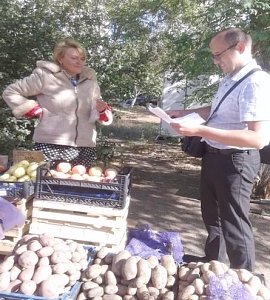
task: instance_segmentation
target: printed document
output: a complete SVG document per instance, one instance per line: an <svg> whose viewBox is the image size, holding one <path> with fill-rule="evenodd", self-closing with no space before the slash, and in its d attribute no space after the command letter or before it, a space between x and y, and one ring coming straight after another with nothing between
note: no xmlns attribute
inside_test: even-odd
<svg viewBox="0 0 270 300"><path fill-rule="evenodd" d="M164 121L169 124L172 123L191 124L196 125L203 124L205 121L199 114L194 112L187 115L183 117L173 118L170 117L164 110L159 107L154 107L150 105L148 107L149 111Z"/></svg>

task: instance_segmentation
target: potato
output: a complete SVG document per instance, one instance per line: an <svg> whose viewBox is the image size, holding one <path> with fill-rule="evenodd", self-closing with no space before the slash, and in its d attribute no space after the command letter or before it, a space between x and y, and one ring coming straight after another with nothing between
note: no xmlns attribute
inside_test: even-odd
<svg viewBox="0 0 270 300"><path fill-rule="evenodd" d="M131 255L127 250L122 250L113 257L112 265L112 269L113 273L117 276L121 276L122 266L123 262L128 259Z"/></svg>
<svg viewBox="0 0 270 300"><path fill-rule="evenodd" d="M38 256L38 257L42 258L44 257L48 257L52 255L54 251L55 251L53 247L47 246L45 246L40 249L36 251L36 252Z"/></svg>
<svg viewBox="0 0 270 300"><path fill-rule="evenodd" d="M39 235L39 241L43 247L50 246L52 247L53 246L56 244L56 239L51 236L44 233L44 234Z"/></svg>
<svg viewBox="0 0 270 300"><path fill-rule="evenodd" d="M57 274L61 274L66 273L69 269L70 271L70 265L72 264L66 263L58 263L54 265L53 264L51 268L53 273Z"/></svg>
<svg viewBox="0 0 270 300"><path fill-rule="evenodd" d="M177 271L177 266L172 255L163 255L160 260L161 265L167 270L168 275L175 275Z"/></svg>
<svg viewBox="0 0 270 300"><path fill-rule="evenodd" d="M110 252L109 248L105 247L101 247L97 253L96 252L96 257L102 259L104 259Z"/></svg>
<svg viewBox="0 0 270 300"><path fill-rule="evenodd" d="M16 265L13 266L10 271L10 280L13 281L17 279L19 274L20 274L21 270L21 267L16 264Z"/></svg>
<svg viewBox="0 0 270 300"><path fill-rule="evenodd" d="M18 259L18 263L21 267L25 268L29 268L37 264L37 263L39 259L36 253L32 251L28 250L26 251L25 251L20 255L19 255Z"/></svg>
<svg viewBox="0 0 270 300"><path fill-rule="evenodd" d="M49 266L39 266L35 271L33 275L32 279L37 285L41 283L43 281L48 279L52 274L52 270L51 266L47 265Z"/></svg>
<svg viewBox="0 0 270 300"><path fill-rule="evenodd" d="M28 243L27 244L27 249L35 252L43 247L38 240L33 240Z"/></svg>
<svg viewBox="0 0 270 300"><path fill-rule="evenodd" d="M147 260L149 263L151 267L152 268L153 268L159 264L158 258L156 256L152 255L153 256L150 256Z"/></svg>
<svg viewBox="0 0 270 300"><path fill-rule="evenodd" d="M31 280L29 280L22 282L22 284L20 286L20 292L26 295L30 295L29 296L34 294L36 290L37 286L35 282Z"/></svg>
<svg viewBox="0 0 270 300"><path fill-rule="evenodd" d="M195 287L195 291L198 295L202 295L204 292L204 282L201 278L197 278L193 281L192 285Z"/></svg>
<svg viewBox="0 0 270 300"><path fill-rule="evenodd" d="M104 291L103 287L99 286L97 287L95 287L89 290L87 294L89 298L92 298L102 296L104 295Z"/></svg>
<svg viewBox="0 0 270 300"><path fill-rule="evenodd" d="M238 269L240 270L236 270L238 276L240 281L244 283L246 283L250 280L253 275L251 272L245 269Z"/></svg>
<svg viewBox="0 0 270 300"><path fill-rule="evenodd" d="M188 267L184 266L180 266L178 273L178 276L180 280L186 280L189 274L190 272L191 274L191 271Z"/></svg>
<svg viewBox="0 0 270 300"><path fill-rule="evenodd" d="M146 285L141 286L143 287L138 288L137 292L136 294L139 300L148 300L150 298L150 294L148 288L147 289Z"/></svg>
<svg viewBox="0 0 270 300"><path fill-rule="evenodd" d="M57 298L59 295L60 294L64 292L64 288L69 282L69 277L65 274L52 274L48 279L41 282L39 288L39 295L43 297L51 299L52 298Z"/></svg>
<svg viewBox="0 0 270 300"><path fill-rule="evenodd" d="M132 256L127 259L127 260L123 262L122 267L122 272L121 270L122 276L125 280L130 280L135 278L137 274L137 258L134 256ZM150 267L150 264L149 265Z"/></svg>
<svg viewBox="0 0 270 300"><path fill-rule="evenodd" d="M136 278L137 284L138 284L140 280L140 278L143 279L143 284L148 284L151 278L151 273L152 271L150 263L146 260L142 258L137 263L137 280ZM137 285L138 289L140 287Z"/></svg>
<svg viewBox="0 0 270 300"><path fill-rule="evenodd" d="M50 262L49 257L46 256L45 258L45 256L40 258L38 263L37 266L46 266L50 265Z"/></svg>
<svg viewBox="0 0 270 300"><path fill-rule="evenodd" d="M65 253L65 252L59 250L55 250L50 257L51 264L64 263L68 262L68 259Z"/></svg>
<svg viewBox="0 0 270 300"><path fill-rule="evenodd" d="M80 262L82 259L82 257L81 253L80 253L76 251L72 253L71 261L74 262Z"/></svg>
<svg viewBox="0 0 270 300"><path fill-rule="evenodd" d="M187 287L182 290L184 291L181 291L179 296L178 299L185 300L191 299L190 298L195 292L195 287L191 285L188 285Z"/></svg>
<svg viewBox="0 0 270 300"><path fill-rule="evenodd" d="M82 291L87 291L95 287L98 287L98 284L91 281L86 281L88 282L84 282L82 285Z"/></svg>
<svg viewBox="0 0 270 300"><path fill-rule="evenodd" d="M111 284L107 285L105 285L104 288L104 293L107 294L111 295L112 294L116 294L118 291L118 286Z"/></svg>
<svg viewBox="0 0 270 300"><path fill-rule="evenodd" d="M117 280L113 272L109 270L110 271L108 271L104 274L104 278L105 284L110 285L115 285L117 284Z"/></svg>
<svg viewBox="0 0 270 300"><path fill-rule="evenodd" d="M35 270L35 266L31 266L31 267L24 269L21 271L18 277L18 279L22 281L22 282L26 281L31 280L34 274Z"/></svg>
<svg viewBox="0 0 270 300"><path fill-rule="evenodd" d="M118 295L104 295L102 298L102 300L122 300L122 297Z"/></svg>
<svg viewBox="0 0 270 300"><path fill-rule="evenodd" d="M27 248L27 244L24 244L15 249L14 253L16 254L14 255L20 255L24 252L28 250Z"/></svg>
<svg viewBox="0 0 270 300"><path fill-rule="evenodd" d="M128 287L124 285L120 284L117 284L117 290L116 294L118 294L118 295L123 297L124 295L128 294Z"/></svg>
<svg viewBox="0 0 270 300"><path fill-rule="evenodd" d="M251 287L254 292L255 296L256 295L261 287L262 283L258 276L255 276L251 277L247 284Z"/></svg>
<svg viewBox="0 0 270 300"><path fill-rule="evenodd" d="M151 280L153 284L153 286L157 288L157 289L161 289L165 287L167 282L167 271L163 266L159 265L152 269L151 278Z"/></svg>
<svg viewBox="0 0 270 300"><path fill-rule="evenodd" d="M101 267L99 264L92 264L94 265L89 265L85 272L85 276L90 279L92 279L98 277L101 273L102 268Z"/></svg>
<svg viewBox="0 0 270 300"><path fill-rule="evenodd" d="M11 270L11 269L14 265L15 261L15 257L14 255L10 255L9 257L8 255L0 265L0 273L6 272Z"/></svg>
<svg viewBox="0 0 270 300"><path fill-rule="evenodd" d="M224 275L224 270L220 262L215 260L214 260L210 261L210 262L212 273L213 271L216 276L223 275Z"/></svg>
<svg viewBox="0 0 270 300"><path fill-rule="evenodd" d="M10 283L8 287L9 288L5 290L8 292L17 292L19 289L22 282L21 280L17 279L10 281Z"/></svg>
<svg viewBox="0 0 270 300"><path fill-rule="evenodd" d="M7 271L0 274L0 291L4 291L8 289L10 282L10 272Z"/></svg>
<svg viewBox="0 0 270 300"><path fill-rule="evenodd" d="M162 297L163 300L174 300L174 292L172 291L167 291Z"/></svg>

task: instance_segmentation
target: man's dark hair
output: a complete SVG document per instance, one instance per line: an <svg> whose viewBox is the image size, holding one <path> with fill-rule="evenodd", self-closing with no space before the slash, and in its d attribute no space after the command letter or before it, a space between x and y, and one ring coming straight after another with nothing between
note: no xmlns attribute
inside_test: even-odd
<svg viewBox="0 0 270 300"><path fill-rule="evenodd" d="M241 42L247 45L252 45L252 40L251 36L242 30L243 29L231 27L221 31L215 35L221 35L224 37L224 41L229 45L233 45L239 43L237 42Z"/></svg>

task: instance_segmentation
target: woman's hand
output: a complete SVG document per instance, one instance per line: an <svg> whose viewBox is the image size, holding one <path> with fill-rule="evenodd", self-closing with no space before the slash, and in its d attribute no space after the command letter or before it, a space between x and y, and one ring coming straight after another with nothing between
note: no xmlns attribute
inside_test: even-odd
<svg viewBox="0 0 270 300"><path fill-rule="evenodd" d="M110 107L108 105L104 100L100 99L97 99L99 100L96 100L96 109L97 109L99 113L103 112Z"/></svg>

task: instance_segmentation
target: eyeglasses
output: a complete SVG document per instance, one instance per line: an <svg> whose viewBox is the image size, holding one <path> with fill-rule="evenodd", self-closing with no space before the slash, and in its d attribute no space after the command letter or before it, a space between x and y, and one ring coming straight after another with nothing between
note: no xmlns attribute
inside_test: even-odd
<svg viewBox="0 0 270 300"><path fill-rule="evenodd" d="M237 43L236 43L232 45L227 48L221 52L217 54L211 54L212 59L215 60L219 60L222 55L227 51L231 49L237 45Z"/></svg>

